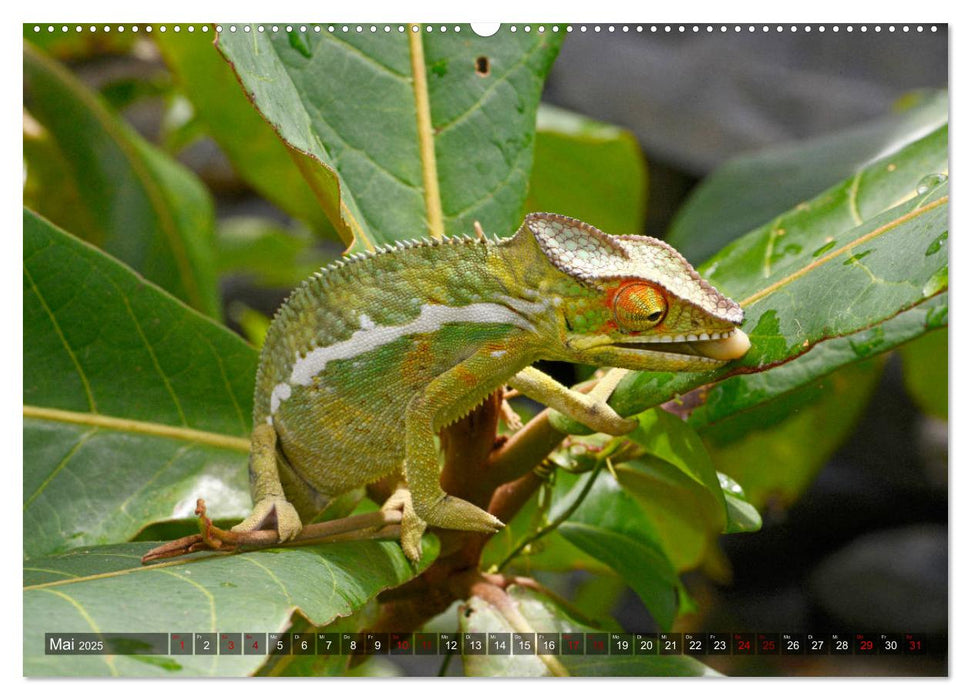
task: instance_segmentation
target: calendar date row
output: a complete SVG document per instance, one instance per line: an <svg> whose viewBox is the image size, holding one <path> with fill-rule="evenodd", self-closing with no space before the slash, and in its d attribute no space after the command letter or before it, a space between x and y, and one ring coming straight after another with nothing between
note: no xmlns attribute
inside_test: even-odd
<svg viewBox="0 0 971 700"><path fill-rule="evenodd" d="M203 655L430 655L462 654L467 655L674 655L707 656L734 655L920 655L928 653L929 646L941 646L923 634L903 633L713 633L534 632L398 633L334 633L174 632L170 633L48 633L45 638L45 653L54 655L134 654Z"/></svg>

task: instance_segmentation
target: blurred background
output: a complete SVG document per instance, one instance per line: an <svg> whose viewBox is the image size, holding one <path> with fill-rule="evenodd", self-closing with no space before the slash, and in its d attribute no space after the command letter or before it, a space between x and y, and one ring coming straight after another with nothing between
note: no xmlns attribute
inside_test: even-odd
<svg viewBox="0 0 971 700"><path fill-rule="evenodd" d="M844 131L848 164L875 147L860 130L870 121L885 118L919 95L948 87L948 26L867 31L783 25L783 31L716 26L655 31L575 25L565 40L546 87L543 102L630 130L646 159L644 234L665 238L678 210L706 176L731 159L768 149L783 153L804 141ZM948 630L948 431L946 417L915 404L897 354L886 359L855 429L798 496L767 491L759 501L764 523L759 533L722 537L724 560L685 577L698 612L681 618L677 631L830 632L917 632L940 637ZM292 287L289 279L254 281L251 276L233 274L233 242L245 242L253 219L274 222L302 240L293 249L292 277L299 279L341 251L339 244L314 237L250 188L217 145L192 118L192 108L155 43L147 36L92 34L37 38L25 29L25 37L42 45L149 140L178 158L201 178L215 198L217 227L225 256L220 282L226 320L236 330L253 339ZM736 675L848 675L947 674L946 655L934 654L923 657L710 657L705 661L720 671ZM610 610L628 631L651 631L654 624L636 595L620 586L609 601ZM575 573L564 583L573 597L593 599L590 575ZM408 672L434 674L440 661L415 658L406 662ZM946 384L947 356L926 370ZM30 115L25 116L25 154L31 147ZM768 180L765 188L785 187L787 182ZM691 262L703 262L706 251L697 251ZM812 453L812 439L796 448ZM461 672L457 661L448 672Z"/></svg>

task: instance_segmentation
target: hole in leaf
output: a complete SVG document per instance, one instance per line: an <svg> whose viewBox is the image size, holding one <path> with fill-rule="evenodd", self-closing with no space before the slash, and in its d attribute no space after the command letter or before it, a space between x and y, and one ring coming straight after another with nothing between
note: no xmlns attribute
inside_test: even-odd
<svg viewBox="0 0 971 700"><path fill-rule="evenodd" d="M475 61L475 70L478 75L482 77L488 76L490 72L490 62L488 56L478 56Z"/></svg>

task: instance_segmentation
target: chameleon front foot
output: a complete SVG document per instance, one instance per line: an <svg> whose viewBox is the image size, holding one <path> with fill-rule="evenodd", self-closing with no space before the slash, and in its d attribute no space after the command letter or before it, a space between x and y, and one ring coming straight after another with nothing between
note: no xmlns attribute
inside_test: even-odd
<svg viewBox="0 0 971 700"><path fill-rule="evenodd" d="M302 522L294 506L283 497L269 497L256 503L250 516L232 528L233 532L244 532L261 529L265 523L275 519L280 543L294 538L302 529Z"/></svg>

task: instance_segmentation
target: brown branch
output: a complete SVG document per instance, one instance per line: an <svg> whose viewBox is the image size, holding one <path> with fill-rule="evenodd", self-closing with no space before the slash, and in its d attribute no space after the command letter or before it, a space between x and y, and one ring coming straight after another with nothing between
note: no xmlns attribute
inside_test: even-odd
<svg viewBox="0 0 971 700"><path fill-rule="evenodd" d="M542 462L565 438L566 434L556 430L549 422L550 409L545 409L538 414L522 428L491 454L489 461L489 472L490 478L496 486L517 480L528 473Z"/></svg>
<svg viewBox="0 0 971 700"><path fill-rule="evenodd" d="M305 526L295 538L284 543L279 543L279 533L275 530L262 530L235 532L216 527L207 516L204 499L198 499L196 513L199 517L200 533L177 539L150 550L141 559L142 564L185 555L200 551L236 551L243 548L252 549L325 543L365 539L397 539L400 535L401 513L396 511L377 511Z"/></svg>
<svg viewBox="0 0 971 700"><path fill-rule="evenodd" d="M441 442L444 455L444 465L441 476L441 484L446 493L459 497L483 508L487 507L493 490L499 482L495 482L490 463L490 456L496 446L498 424L501 414L502 390L494 392L466 416L443 430L441 434Z"/></svg>

